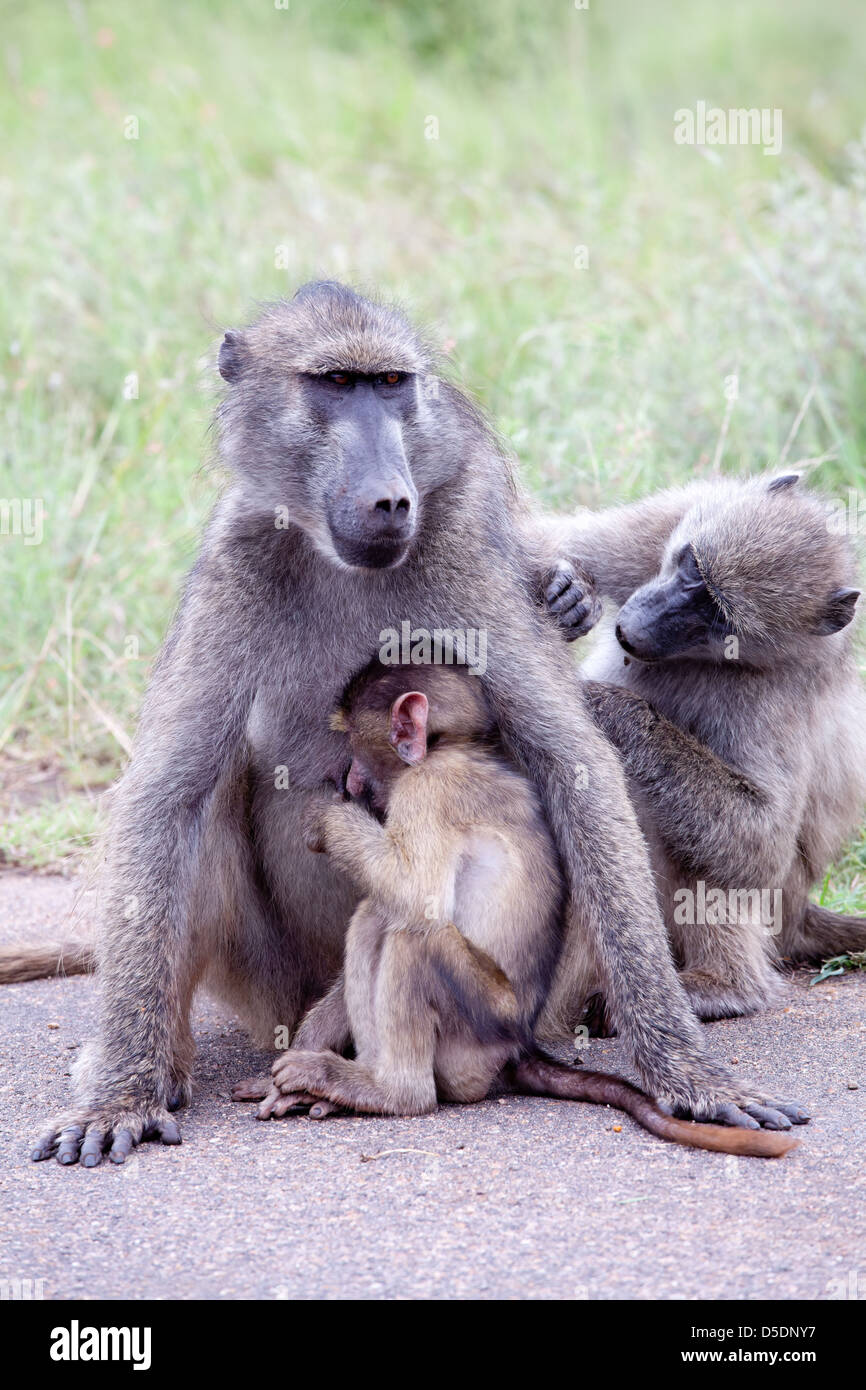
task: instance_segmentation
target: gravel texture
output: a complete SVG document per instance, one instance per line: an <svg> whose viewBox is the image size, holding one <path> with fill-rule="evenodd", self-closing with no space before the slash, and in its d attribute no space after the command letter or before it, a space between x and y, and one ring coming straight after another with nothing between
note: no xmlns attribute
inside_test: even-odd
<svg viewBox="0 0 866 1390"><path fill-rule="evenodd" d="M147 1145L122 1166L88 1170L28 1161L29 1142L67 1101L69 1063L94 1025L95 981L54 979L4 988L0 994L3 1120L0 1146L1 1278L43 1279L47 1298L466 1299L681 1299L826 1298L855 1278L866 1296L866 1031L863 1020L866 978L852 976L810 990L807 975L789 981L783 1007L757 1018L717 1023L709 1028L715 1052L773 1093L807 1103L815 1116L796 1152L781 1161L739 1159L677 1148L651 1138L610 1110L526 1098L455 1107L418 1119L255 1122L252 1107L229 1103L232 1081L265 1068L268 1057L251 1049L233 1019L202 997L193 1019L199 1047L195 1099L181 1118L184 1142L178 1149ZM70 911L75 886L67 880L0 875L0 936L6 940L59 930ZM609 1070L621 1065L618 1042L592 1042L583 1059Z"/></svg>

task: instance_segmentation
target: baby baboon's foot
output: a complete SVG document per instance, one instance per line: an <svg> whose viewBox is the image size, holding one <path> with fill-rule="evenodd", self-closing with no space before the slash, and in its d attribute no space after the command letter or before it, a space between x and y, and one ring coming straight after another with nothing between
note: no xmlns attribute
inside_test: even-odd
<svg viewBox="0 0 866 1390"><path fill-rule="evenodd" d="M103 1106L82 1107L68 1112L57 1119L49 1130L41 1136L31 1151L32 1161L40 1161L53 1157L64 1167L80 1161L85 1168L99 1166L105 1152L113 1163L122 1164L137 1145L148 1140L157 1140L167 1145L181 1144L181 1134L177 1122L165 1107L148 1104L133 1109L107 1104Z"/></svg>
<svg viewBox="0 0 866 1390"><path fill-rule="evenodd" d="M559 560L547 576L544 583L544 597L547 608L556 618L565 640L570 642L588 633L595 625L601 616L602 604L595 588L595 581L589 573L565 560Z"/></svg>
<svg viewBox="0 0 866 1390"><path fill-rule="evenodd" d="M273 1084L270 1075L264 1074L259 1076L245 1078L238 1082L232 1087L231 1098L233 1102L244 1102L264 1099L269 1093Z"/></svg>
<svg viewBox="0 0 866 1390"><path fill-rule="evenodd" d="M275 1118L282 1118L289 1114L305 1115L314 1120L321 1120L332 1114L340 1113L340 1107L327 1098L318 1097L306 1091L283 1092L274 1085L269 1090L256 1112L256 1118L263 1120Z"/></svg>
<svg viewBox="0 0 866 1390"><path fill-rule="evenodd" d="M747 985L730 981L703 970L687 970L680 973L679 978L698 1017L704 1021L709 1021L732 1017L746 1016L771 1005L775 1000L778 988L774 979L763 984Z"/></svg>

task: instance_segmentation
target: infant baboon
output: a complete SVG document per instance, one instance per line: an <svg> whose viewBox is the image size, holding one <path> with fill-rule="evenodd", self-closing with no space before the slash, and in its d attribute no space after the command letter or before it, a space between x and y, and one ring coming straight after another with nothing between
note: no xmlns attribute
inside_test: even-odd
<svg viewBox="0 0 866 1390"><path fill-rule="evenodd" d="M377 662L350 685L337 722L349 735L351 758L345 789L352 800L331 804L314 830L312 847L323 849L364 894L349 926L343 975L301 1026L296 1044L273 1066L274 1084L259 1109L261 1119L307 1104L317 1118L334 1107L362 1113L415 1114L434 1110L438 1100L473 1103L495 1088L610 1104L626 1111L651 1132L674 1142L732 1153L779 1157L797 1141L757 1129L726 1129L674 1119L619 1076L571 1069L540 1055L532 1040L533 1027L551 981L559 950L563 890L557 855L534 787L503 755L479 681L454 667L383 667ZM769 1128L790 1128L789 1119L803 1119L797 1108L754 1105L743 1107ZM263 1093L259 1082L236 1087L235 1099L255 1098ZM309 1035L322 1042L330 1029L330 1050L308 1050ZM337 1055L350 1039L355 1058Z"/></svg>
<svg viewBox="0 0 866 1390"><path fill-rule="evenodd" d="M621 753L638 819L650 846L656 882L680 977L700 1017L711 1018L747 1013L773 1000L778 960L807 961L866 946L866 919L840 916L810 902L808 896L857 824L866 794L866 702L854 659L849 627L858 597L856 556L819 499L799 486L796 474L772 479L703 483L567 523L551 522L547 541L589 568L601 593L623 605L583 667L586 700L597 723ZM566 952L547 1016L549 1026L599 984L584 951ZM571 584L567 564L548 588L548 603L568 619Z"/></svg>

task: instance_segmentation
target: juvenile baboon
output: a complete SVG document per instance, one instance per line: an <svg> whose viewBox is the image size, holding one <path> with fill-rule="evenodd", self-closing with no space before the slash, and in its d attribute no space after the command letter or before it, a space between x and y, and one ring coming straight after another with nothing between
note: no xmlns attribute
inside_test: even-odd
<svg viewBox="0 0 866 1390"><path fill-rule="evenodd" d="M853 657L850 624L858 597L856 556L819 499L799 486L796 474L771 479L703 483L566 523L551 521L546 540L589 568L600 591L622 605L584 666L584 695L595 720L622 756L635 809L649 846L663 912L682 981L699 1016L709 1018L747 1013L774 999L778 959L808 961L848 950L866 950L866 919L835 915L807 898L858 823L866 793L866 702ZM592 993L599 980L576 953L564 966L550 1008L571 1017L582 992ZM568 612L570 575L566 565L548 586L548 602Z"/></svg>
<svg viewBox="0 0 866 1390"><path fill-rule="evenodd" d="M504 757L478 680L455 667L387 667L375 662L351 684L338 715L351 749L345 791L353 799L336 801L321 816L311 847L325 852L364 894L347 932L344 972L301 1028L296 1045L274 1064L272 1085L257 1112L263 1120L306 1104L317 1117L332 1106L360 1113L419 1114L435 1109L438 1100L473 1103L496 1089L611 1104L625 1110L652 1132L673 1142L732 1153L779 1157L797 1141L758 1129L725 1129L672 1118L620 1077L566 1067L538 1053L532 1030L551 983L559 949L563 891L557 856L535 789ZM321 1034L323 1017L332 1031L329 1050L307 1050L303 1040L309 1030ZM789 1128L787 1115L749 1106L749 1112L772 1128ZM254 1098L262 1092L256 1084L240 1083L234 1099ZM355 1056L338 1055L349 1038Z"/></svg>
<svg viewBox="0 0 866 1390"><path fill-rule="evenodd" d="M177 1143L179 1128L169 1112L188 1099L193 1049L188 1017L193 990L202 982L241 1013L262 1043L294 1024L336 977L357 893L326 857L308 854L303 833L321 799L321 773L341 752L328 718L350 676L368 662L388 631L483 632L487 648L483 686L505 746L537 787L562 861L573 924L593 948L619 1028L632 1045L640 1081L650 1094L685 1112L712 1119L723 1107L757 1099L707 1055L702 1031L672 967L645 850L616 755L581 706L576 673L549 617L535 607L537 562L525 551L522 501L506 460L471 402L432 371L430 354L403 316L334 283L317 283L266 309L247 330L225 334L218 365L229 387L218 414L220 450L234 480L216 507L148 691L132 758L114 808L97 957L102 989L100 1033L76 1066L76 1103L37 1143L32 1157L96 1165L105 1149L120 1162L143 1137ZM590 765L590 790L574 774Z"/></svg>

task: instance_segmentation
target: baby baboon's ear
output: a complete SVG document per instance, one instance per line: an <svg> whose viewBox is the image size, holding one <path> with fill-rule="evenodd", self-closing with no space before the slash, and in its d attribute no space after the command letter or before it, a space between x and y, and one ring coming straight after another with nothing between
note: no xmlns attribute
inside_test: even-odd
<svg viewBox="0 0 866 1390"><path fill-rule="evenodd" d="M429 708L427 698L423 693L415 691L402 694L391 707L389 741L403 761L411 766L422 762L427 753L427 725Z"/></svg>
<svg viewBox="0 0 866 1390"><path fill-rule="evenodd" d="M249 354L247 344L242 334L231 331L227 331L221 344L219 352L218 365L220 374L227 382L236 382L241 376L245 368Z"/></svg>
<svg viewBox="0 0 866 1390"><path fill-rule="evenodd" d="M801 474L796 473L792 473L778 476L769 482L767 490L770 492L775 492L785 490L799 482Z"/></svg>
<svg viewBox="0 0 866 1390"><path fill-rule="evenodd" d="M847 625L854 616L856 603L861 591L853 588L841 588L831 593L821 614L816 623L815 630L818 635L829 635L839 631Z"/></svg>

